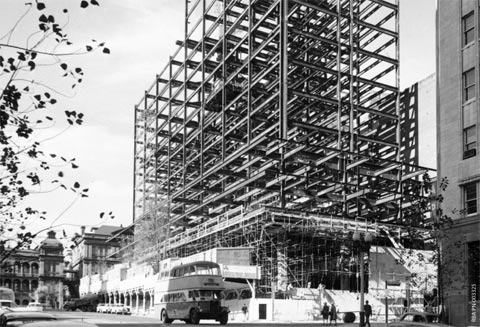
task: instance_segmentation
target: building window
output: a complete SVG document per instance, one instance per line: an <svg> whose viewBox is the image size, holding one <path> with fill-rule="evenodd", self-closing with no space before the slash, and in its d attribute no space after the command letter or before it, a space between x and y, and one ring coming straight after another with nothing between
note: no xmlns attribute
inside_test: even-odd
<svg viewBox="0 0 480 327"><path fill-rule="evenodd" d="M468 44L473 41L474 41L474 16L473 11L468 14L462 18L463 38L463 44L464 46Z"/></svg>
<svg viewBox="0 0 480 327"><path fill-rule="evenodd" d="M476 132L476 125L474 125L464 129L464 159L465 159L476 156L476 143L477 139Z"/></svg>
<svg viewBox="0 0 480 327"><path fill-rule="evenodd" d="M475 97L475 69L473 68L463 73L463 101L465 102Z"/></svg>
<svg viewBox="0 0 480 327"><path fill-rule="evenodd" d="M464 208L466 212L466 214L472 214L477 213L477 184L478 183L474 182L473 183L469 183L464 186Z"/></svg>

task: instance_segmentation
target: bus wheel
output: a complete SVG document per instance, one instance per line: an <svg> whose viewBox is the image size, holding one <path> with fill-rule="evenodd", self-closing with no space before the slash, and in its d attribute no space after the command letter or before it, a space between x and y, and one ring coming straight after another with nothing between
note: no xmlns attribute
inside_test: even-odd
<svg viewBox="0 0 480 327"><path fill-rule="evenodd" d="M200 320L200 316L198 311L195 309L191 309L190 314L190 319L189 319L191 324L199 324Z"/></svg>
<svg viewBox="0 0 480 327"><path fill-rule="evenodd" d="M165 309L164 308L161 312L161 314L160 318L162 323L166 324L170 324L172 321L172 319L169 319L167 313Z"/></svg>
<svg viewBox="0 0 480 327"><path fill-rule="evenodd" d="M223 313L222 313L219 319L220 324L222 325L226 325L228 321L228 314L229 313L225 312Z"/></svg>

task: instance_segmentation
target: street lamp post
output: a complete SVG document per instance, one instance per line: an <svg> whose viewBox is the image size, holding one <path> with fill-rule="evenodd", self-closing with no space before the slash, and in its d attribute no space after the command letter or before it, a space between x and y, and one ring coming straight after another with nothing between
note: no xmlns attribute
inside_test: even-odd
<svg viewBox="0 0 480 327"><path fill-rule="evenodd" d="M365 322L364 299L365 279L364 276L364 253L366 249L368 251L373 238L372 233L366 232L362 240L360 232L355 231L352 238L358 248L358 253L359 257L358 260L360 268L360 327L365 327Z"/></svg>

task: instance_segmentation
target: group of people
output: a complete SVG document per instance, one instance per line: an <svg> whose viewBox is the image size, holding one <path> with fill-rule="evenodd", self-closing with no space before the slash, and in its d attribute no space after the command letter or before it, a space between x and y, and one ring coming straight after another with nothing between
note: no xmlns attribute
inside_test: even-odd
<svg viewBox="0 0 480 327"><path fill-rule="evenodd" d="M335 323L335 327L337 324L337 322L338 310L335 305L335 302L332 302L330 308L326 301L323 307L321 313L323 319L323 323L326 324L329 322L329 324Z"/></svg>
<svg viewBox="0 0 480 327"><path fill-rule="evenodd" d="M335 302L332 302L330 308L326 301L323 307L321 313L323 319L323 323L325 324L329 323L331 326L332 322L334 322L336 327L337 323L338 310L335 305ZM372 315L372 308L368 301L366 301L364 306L365 322L365 326L371 327L370 322L370 318Z"/></svg>

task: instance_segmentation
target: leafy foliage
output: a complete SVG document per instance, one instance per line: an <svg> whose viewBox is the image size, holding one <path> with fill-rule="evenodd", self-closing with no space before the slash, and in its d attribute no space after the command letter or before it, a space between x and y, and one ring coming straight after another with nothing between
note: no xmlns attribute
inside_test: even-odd
<svg viewBox="0 0 480 327"><path fill-rule="evenodd" d="M56 96L64 94L55 86L51 86L37 80L38 75L48 70L48 74L61 76L55 85L73 89L83 81L84 70L68 62L69 58L98 50L107 54L111 52L104 44L93 40L87 45L76 45L64 29L68 26L69 10L64 8L60 15L50 13L46 2L37 0L33 3L27 3L25 12L9 31L3 31L0 37L0 217L0 237L3 248L7 236L17 241L13 249L28 245L36 235L29 232L23 232L27 220L36 218L47 220L47 213L25 205L25 201L33 192L50 192L59 188L69 191L79 197L88 197L88 188L82 188L80 183L76 181L70 185L66 180L67 171L79 168L74 158L65 158L58 154L45 152L42 147L44 143L36 138L36 130L52 128L56 124L55 113L49 113L58 102ZM64 110L66 125L65 129L83 124L84 114L75 110ZM23 25L36 27L25 39L12 36ZM90 5L99 6L97 1L80 1L80 8L86 8Z"/></svg>

